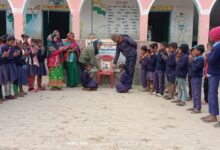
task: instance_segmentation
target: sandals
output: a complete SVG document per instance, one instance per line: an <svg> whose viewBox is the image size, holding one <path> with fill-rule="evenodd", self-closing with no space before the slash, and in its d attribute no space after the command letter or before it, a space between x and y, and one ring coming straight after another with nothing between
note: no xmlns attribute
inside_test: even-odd
<svg viewBox="0 0 220 150"><path fill-rule="evenodd" d="M204 120L212 116L210 115L206 116L199 119Z"/></svg>
<svg viewBox="0 0 220 150"><path fill-rule="evenodd" d="M188 111L195 111L195 108L190 108L188 109L186 110Z"/></svg>
<svg viewBox="0 0 220 150"><path fill-rule="evenodd" d="M181 102L175 105L179 106L185 106L187 104L185 102Z"/></svg>
<svg viewBox="0 0 220 150"><path fill-rule="evenodd" d="M208 123L217 122L217 120L218 122L217 117L213 116L210 116L210 117L203 120L204 122Z"/></svg>
<svg viewBox="0 0 220 150"><path fill-rule="evenodd" d="M45 87L38 87L37 91L38 90L41 91L45 91L46 90Z"/></svg>
<svg viewBox="0 0 220 150"><path fill-rule="evenodd" d="M202 113L201 110L195 110L190 113L194 114L198 114Z"/></svg>
<svg viewBox="0 0 220 150"><path fill-rule="evenodd" d="M180 100L175 100L171 101L171 103L180 103L182 101Z"/></svg>

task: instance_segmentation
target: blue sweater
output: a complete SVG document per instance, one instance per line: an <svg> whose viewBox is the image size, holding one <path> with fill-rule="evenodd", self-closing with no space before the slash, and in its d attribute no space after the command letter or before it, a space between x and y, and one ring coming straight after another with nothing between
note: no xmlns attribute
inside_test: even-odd
<svg viewBox="0 0 220 150"><path fill-rule="evenodd" d="M123 41L121 43L116 45L116 53L114 63L114 65L115 63L116 65L119 58L121 52L126 58L132 57L136 57L137 55L137 50L136 52L137 46L137 42L135 41L131 38L127 36L123 36Z"/></svg>
<svg viewBox="0 0 220 150"><path fill-rule="evenodd" d="M217 42L213 47L211 53L208 54L208 74L212 76L220 77L220 42Z"/></svg>
<svg viewBox="0 0 220 150"><path fill-rule="evenodd" d="M166 73L172 72L175 71L176 65L176 53L173 53L169 55L167 60L166 61Z"/></svg>
<svg viewBox="0 0 220 150"><path fill-rule="evenodd" d="M176 62L176 77L184 79L186 79L187 74L188 70L188 55L182 55L179 60L179 61Z"/></svg>
<svg viewBox="0 0 220 150"><path fill-rule="evenodd" d="M157 59L155 54L153 55L151 55L149 59L148 66L148 71L153 72L155 71L156 63Z"/></svg>
<svg viewBox="0 0 220 150"><path fill-rule="evenodd" d="M167 56L167 53L164 52L159 52L156 56L157 60L156 65L156 70L160 70L165 71L166 65L166 63L163 57L162 53L166 56Z"/></svg>
<svg viewBox="0 0 220 150"><path fill-rule="evenodd" d="M4 57L3 59L2 54L0 50L0 65L4 64Z"/></svg>
<svg viewBox="0 0 220 150"><path fill-rule="evenodd" d="M191 65L191 76L194 78L199 78L203 77L203 73L204 63L204 58L201 56L197 57L196 57Z"/></svg>
<svg viewBox="0 0 220 150"><path fill-rule="evenodd" d="M149 59L150 58L146 57L140 60L141 67L141 70L146 70L147 72L148 68L148 65Z"/></svg>
<svg viewBox="0 0 220 150"><path fill-rule="evenodd" d="M8 46L7 44L3 46L2 45L1 50L2 55L5 51L6 52L10 50L9 56L6 58L4 58L4 63L7 64L15 63L15 59L13 55L16 50L14 46L10 47L12 46Z"/></svg>

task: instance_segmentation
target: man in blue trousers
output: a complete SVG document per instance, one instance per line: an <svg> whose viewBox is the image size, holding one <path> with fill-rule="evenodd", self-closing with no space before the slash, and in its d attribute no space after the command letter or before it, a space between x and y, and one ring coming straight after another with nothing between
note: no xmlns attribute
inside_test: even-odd
<svg viewBox="0 0 220 150"><path fill-rule="evenodd" d="M112 40L117 44L116 47L116 53L114 61L114 65L116 65L119 58L121 52L126 58L126 62L125 63L128 69L128 71L132 78L132 82L133 80L133 79L135 68L137 57L137 43L132 38L127 35L112 35Z"/></svg>

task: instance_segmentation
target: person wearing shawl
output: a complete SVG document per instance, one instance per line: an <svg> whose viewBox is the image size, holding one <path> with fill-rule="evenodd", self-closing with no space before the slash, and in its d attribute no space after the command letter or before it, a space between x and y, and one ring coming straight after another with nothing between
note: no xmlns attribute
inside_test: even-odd
<svg viewBox="0 0 220 150"><path fill-rule="evenodd" d="M207 73L209 85L208 99L209 101L209 115L206 117L200 118L205 122L209 123L213 122L217 122L217 117L219 114L218 94L219 83L220 79L220 25L219 27L213 28L209 33L209 38L211 45L212 43L212 48L211 52L207 54L208 58L208 73ZM216 124L215 127L220 127L220 122Z"/></svg>
<svg viewBox="0 0 220 150"><path fill-rule="evenodd" d="M85 70L86 64L92 63L90 64L94 65L98 70L99 68L99 66L97 62L96 55L98 55L100 47L102 46L102 44L101 40L96 40L94 41L92 46L89 46L84 49L80 55L79 59L80 71L82 72Z"/></svg>
<svg viewBox="0 0 220 150"><path fill-rule="evenodd" d="M67 87L76 87L80 82L78 66L78 64L77 62L80 55L80 49L74 38L74 33L68 33L67 36L66 40L64 40L64 46L69 46L70 48L66 53L65 51L64 59L66 63L67 79Z"/></svg>
<svg viewBox="0 0 220 150"><path fill-rule="evenodd" d="M60 41L57 31L55 31L50 35L48 37L48 42L47 47L48 51L47 53L48 57L48 61L49 77L49 84L48 84L51 88L52 91L62 90L60 89L64 86L63 81L64 77L63 72L63 52L66 48L64 47Z"/></svg>

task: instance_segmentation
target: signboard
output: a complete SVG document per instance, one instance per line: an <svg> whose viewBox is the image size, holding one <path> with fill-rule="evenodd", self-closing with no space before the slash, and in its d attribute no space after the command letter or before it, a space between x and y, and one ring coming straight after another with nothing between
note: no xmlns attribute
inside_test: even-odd
<svg viewBox="0 0 220 150"><path fill-rule="evenodd" d="M110 39L101 39L102 43L102 47L99 50L99 56L104 55L110 55L114 57L115 57L116 51L116 44ZM118 61L118 64L125 63L125 58L121 53ZM93 40L87 39L86 42L86 46L92 45L94 43L92 42L98 39L91 39Z"/></svg>
<svg viewBox="0 0 220 150"><path fill-rule="evenodd" d="M173 6L152 6L151 9L151 11L172 11L173 10Z"/></svg>

